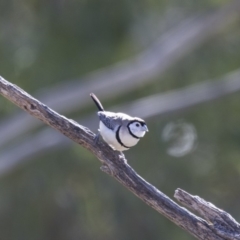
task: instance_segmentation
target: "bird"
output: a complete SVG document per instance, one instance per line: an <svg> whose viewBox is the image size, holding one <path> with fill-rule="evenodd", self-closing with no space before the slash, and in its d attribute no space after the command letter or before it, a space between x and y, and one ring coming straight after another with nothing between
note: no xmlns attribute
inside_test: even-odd
<svg viewBox="0 0 240 240"><path fill-rule="evenodd" d="M148 132L148 128L144 120L140 118L136 117L132 117L124 113L118 112L118 113L107 111L105 111L100 101L94 93L91 93L90 96L96 105L99 111L97 113L100 121L98 130L99 132L96 136L96 142L97 142L100 134L105 142L113 149L120 152L128 150L139 142L140 138L144 137L145 133Z"/></svg>

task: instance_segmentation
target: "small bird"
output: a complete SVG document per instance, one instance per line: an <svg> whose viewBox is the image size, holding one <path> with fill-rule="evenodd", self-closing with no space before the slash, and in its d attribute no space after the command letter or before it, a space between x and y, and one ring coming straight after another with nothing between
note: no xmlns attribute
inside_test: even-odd
<svg viewBox="0 0 240 240"><path fill-rule="evenodd" d="M122 152L129 149L138 143L138 142L145 134L148 130L147 126L144 120L140 118L130 116L126 114L122 113L117 113L105 111L101 103L95 94L91 93L90 95L99 110L98 115L100 120L99 127L99 131L104 141L115 150ZM96 140L98 140L99 134L96 136Z"/></svg>

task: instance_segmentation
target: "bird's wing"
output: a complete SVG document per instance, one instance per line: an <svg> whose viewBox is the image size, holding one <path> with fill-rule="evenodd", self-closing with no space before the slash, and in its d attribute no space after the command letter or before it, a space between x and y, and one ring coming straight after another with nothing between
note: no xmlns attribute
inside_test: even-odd
<svg viewBox="0 0 240 240"><path fill-rule="evenodd" d="M100 121L102 121L104 125L110 129L115 130L120 124L121 126L128 116L128 115L121 113L116 113L105 111L103 112L98 112L98 114Z"/></svg>

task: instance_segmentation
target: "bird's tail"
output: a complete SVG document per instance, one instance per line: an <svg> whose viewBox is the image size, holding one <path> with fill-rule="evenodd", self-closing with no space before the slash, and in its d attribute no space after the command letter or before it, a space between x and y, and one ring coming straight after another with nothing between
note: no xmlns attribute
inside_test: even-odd
<svg viewBox="0 0 240 240"><path fill-rule="evenodd" d="M90 95L96 105L99 110L100 111L104 111L104 109L101 103L98 98L97 98L95 94L91 93Z"/></svg>

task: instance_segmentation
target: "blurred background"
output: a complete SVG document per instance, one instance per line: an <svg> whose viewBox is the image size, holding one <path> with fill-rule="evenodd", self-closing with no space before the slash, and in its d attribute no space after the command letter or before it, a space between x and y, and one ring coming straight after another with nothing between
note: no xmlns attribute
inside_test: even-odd
<svg viewBox="0 0 240 240"><path fill-rule="evenodd" d="M0 75L19 86L58 112L73 119L97 132L98 124L95 107L88 94L93 91L100 99L107 110L120 111L144 118L150 130L137 146L125 153L129 163L141 176L172 198L175 190L180 187L192 194L200 196L232 214L235 219L240 222L239 199L240 163L240 1L214 0L191 1L161 0L122 1L92 0L85 1L63 0L24 0L1 0L0 5ZM1 96L0 106L0 240L38 240L43 239L126 240L165 239L190 240L192 237L146 205L113 179L100 171L100 163L92 154L21 110Z"/></svg>

